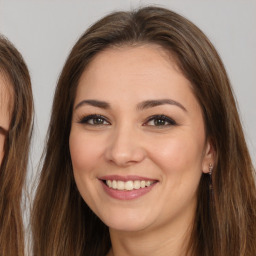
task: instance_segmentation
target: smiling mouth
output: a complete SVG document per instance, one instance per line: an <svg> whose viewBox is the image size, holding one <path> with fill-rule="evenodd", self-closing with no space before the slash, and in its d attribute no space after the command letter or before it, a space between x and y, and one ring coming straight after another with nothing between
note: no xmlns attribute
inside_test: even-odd
<svg viewBox="0 0 256 256"><path fill-rule="evenodd" d="M104 180L104 183L110 188L115 189L113 190L126 191L138 190L140 189L152 186L153 184L157 182L157 181L139 180L132 181L132 180L125 181L117 180Z"/></svg>

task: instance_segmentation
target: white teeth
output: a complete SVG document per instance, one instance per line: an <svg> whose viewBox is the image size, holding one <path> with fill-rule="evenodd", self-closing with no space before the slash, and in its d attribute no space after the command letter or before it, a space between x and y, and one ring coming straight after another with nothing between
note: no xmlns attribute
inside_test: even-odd
<svg viewBox="0 0 256 256"><path fill-rule="evenodd" d="M106 182L109 187L111 187L111 182L112 184L111 180L107 180Z"/></svg>
<svg viewBox="0 0 256 256"><path fill-rule="evenodd" d="M134 189L138 189L148 187L150 186L155 182L151 181L140 180L130 181L126 181L126 182L118 180L119 181L113 180L107 180L106 182L107 186L113 189L122 190L126 190L130 191Z"/></svg>
<svg viewBox="0 0 256 256"><path fill-rule="evenodd" d="M114 180L112 182L112 187L113 189L117 189L117 182L118 181ZM109 187L111 187L110 185ZM111 181L110 180L110 182L111 182Z"/></svg>
<svg viewBox="0 0 256 256"><path fill-rule="evenodd" d="M117 189L120 190L124 190L125 186L125 185L124 181L117 181Z"/></svg>
<svg viewBox="0 0 256 256"><path fill-rule="evenodd" d="M128 181L126 182L125 183L125 189L128 190L133 190L134 185L133 187L133 181Z"/></svg>
<svg viewBox="0 0 256 256"><path fill-rule="evenodd" d="M135 189L139 189L140 187L140 183L142 183L138 180L137 180L133 182L133 185Z"/></svg>
<svg viewBox="0 0 256 256"><path fill-rule="evenodd" d="M147 187L151 185L150 182L151 181L146 181L145 183L145 187L146 185Z"/></svg>

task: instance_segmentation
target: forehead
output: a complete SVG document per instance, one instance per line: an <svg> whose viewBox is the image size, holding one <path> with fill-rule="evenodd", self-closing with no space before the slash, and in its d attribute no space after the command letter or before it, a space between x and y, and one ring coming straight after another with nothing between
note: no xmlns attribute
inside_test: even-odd
<svg viewBox="0 0 256 256"><path fill-rule="evenodd" d="M170 70L171 69L183 76L180 71L175 57L169 52L160 46L153 44L143 44L141 45L131 46L127 45L108 48L97 54L86 68L80 78L79 83L80 86L85 84L88 86L93 79L93 89L96 89L96 84L106 85L108 81L112 84L114 83L119 84L119 86L126 84L131 84L126 88L132 89L131 86L135 81L139 83L140 81L147 84L148 86L156 79L158 79L164 76L169 76Z"/></svg>
<svg viewBox="0 0 256 256"><path fill-rule="evenodd" d="M156 93L160 93L161 88L164 92L161 93L165 95L165 91L171 92L171 89L177 91L182 88L188 90L191 94L191 83L184 76L179 68L175 57L160 46L149 44L151 45L129 46L123 46L116 48L109 48L97 54L84 71L79 81L77 90L76 99L85 94L89 97L93 97L95 94L99 97L106 97L115 94L120 98L121 95L116 92L120 92L122 95L135 94L138 94L141 90L145 97L152 97L157 96Z"/></svg>
<svg viewBox="0 0 256 256"><path fill-rule="evenodd" d="M136 75L140 75L140 71L152 68L154 71L154 74L151 72L146 75L153 75L156 73L159 71L156 68L156 64L160 64L160 70L162 71L163 67L170 68L170 66L178 71L179 71L178 60L175 55L161 46L156 44L139 44L137 45L129 45L113 46L103 50L103 51L98 53L92 60L85 70L84 74L89 72L87 71L92 71L95 73L99 73L108 71L113 69L113 66L116 66L117 68L124 69L125 72L130 72ZM134 64L137 64L139 62L140 64L135 67ZM120 77L121 74L117 73L115 74ZM138 66L143 67L137 70ZM107 74L104 75L107 76Z"/></svg>
<svg viewBox="0 0 256 256"><path fill-rule="evenodd" d="M9 80L6 75L2 72L0 70L0 126L4 128L4 129L8 129L9 127L12 109L12 90L13 90Z"/></svg>

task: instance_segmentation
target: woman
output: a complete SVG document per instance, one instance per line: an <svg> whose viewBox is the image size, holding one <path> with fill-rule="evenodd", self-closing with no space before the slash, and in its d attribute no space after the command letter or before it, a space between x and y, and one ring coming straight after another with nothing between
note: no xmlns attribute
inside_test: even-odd
<svg viewBox="0 0 256 256"><path fill-rule="evenodd" d="M0 35L0 103L1 107L0 112L0 255L24 255L24 243L23 226L21 206L21 202L23 186L26 174L29 146L31 134L31 128L33 108L31 83L29 73L26 65L21 55L13 45L4 37Z"/></svg>
<svg viewBox="0 0 256 256"><path fill-rule="evenodd" d="M103 18L86 31L74 46L61 73L55 94L44 162L33 210L34 255L155 255L254 256L256 251L256 194L253 168L243 134L230 84L223 65L215 49L203 33L192 23L175 13L162 8L146 7L134 12L117 12Z"/></svg>

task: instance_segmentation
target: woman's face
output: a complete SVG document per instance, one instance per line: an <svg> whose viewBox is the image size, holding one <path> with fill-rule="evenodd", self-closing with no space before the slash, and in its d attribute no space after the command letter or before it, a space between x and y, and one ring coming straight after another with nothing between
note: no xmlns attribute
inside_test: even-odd
<svg viewBox="0 0 256 256"><path fill-rule="evenodd" d="M199 104L192 92L191 84L182 74L172 58L161 47L154 45L142 45L144 46L114 48L105 50L97 55L84 72L79 82L75 99L69 143L74 175L79 192L85 201L98 217L112 229L127 231L151 230L168 225L186 225L191 222L194 215L197 200L196 193L202 172L208 172L208 166L211 161L211 148L206 140L202 114Z"/></svg>
<svg viewBox="0 0 256 256"><path fill-rule="evenodd" d="M8 89L7 90L8 83L6 78L0 73L0 165L1 165L4 154L4 145L7 131L9 130L10 118L10 108L9 110L10 104L10 93Z"/></svg>

